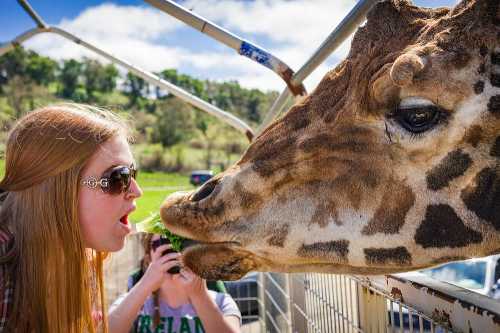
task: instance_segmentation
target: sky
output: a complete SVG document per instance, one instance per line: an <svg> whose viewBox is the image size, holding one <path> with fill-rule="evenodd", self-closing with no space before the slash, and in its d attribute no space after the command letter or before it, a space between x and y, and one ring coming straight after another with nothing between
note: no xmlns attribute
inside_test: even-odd
<svg viewBox="0 0 500 333"><path fill-rule="evenodd" d="M29 0L31 5L47 24L59 27L120 58L149 71L157 72L167 68L175 68L180 72L197 78L221 81L237 80L243 87L282 91L285 87L284 82L272 71L238 54L233 50L153 7L144 1L132 0ZM351 0L262 0L249 1L235 0L185 0L177 3L240 37L269 51L297 71L308 59L340 22L357 1ZM57 35L46 33L34 37L22 45L27 48L57 60L88 57L101 59L93 53ZM0 32L0 43L8 42L28 29L35 27L34 23L15 0L0 0L0 21L2 25ZM326 59L305 81L306 90L311 91L325 73L346 56L350 46L350 38ZM457 0L414 0L415 4L427 7L454 6Z"/></svg>

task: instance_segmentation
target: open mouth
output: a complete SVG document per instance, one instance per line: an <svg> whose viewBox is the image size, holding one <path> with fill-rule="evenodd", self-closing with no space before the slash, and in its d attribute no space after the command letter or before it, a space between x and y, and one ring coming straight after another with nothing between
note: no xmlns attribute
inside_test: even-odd
<svg viewBox="0 0 500 333"><path fill-rule="evenodd" d="M127 213L126 215L122 216L119 221L120 221L120 223L124 225L128 225L129 224L128 215Z"/></svg>

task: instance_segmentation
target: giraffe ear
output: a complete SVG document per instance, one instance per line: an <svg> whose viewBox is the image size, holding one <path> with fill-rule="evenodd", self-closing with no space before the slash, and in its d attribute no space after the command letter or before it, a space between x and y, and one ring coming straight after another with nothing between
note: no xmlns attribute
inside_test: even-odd
<svg viewBox="0 0 500 333"><path fill-rule="evenodd" d="M415 54L411 53L407 53L398 57L392 66L390 72L390 76L392 80L397 86L402 87L406 86L412 83L414 77L425 68L425 59Z"/></svg>
<svg viewBox="0 0 500 333"><path fill-rule="evenodd" d="M390 63L383 66L371 79L369 86L370 97L369 102L370 108L374 110L384 106L388 106L395 103L398 99L400 89L394 82L391 78L390 72L391 68L391 64Z"/></svg>

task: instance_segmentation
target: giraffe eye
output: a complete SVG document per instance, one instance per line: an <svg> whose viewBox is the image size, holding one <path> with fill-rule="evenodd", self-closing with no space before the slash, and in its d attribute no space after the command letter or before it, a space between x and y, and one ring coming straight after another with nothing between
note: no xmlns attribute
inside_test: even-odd
<svg viewBox="0 0 500 333"><path fill-rule="evenodd" d="M447 117L447 113L442 109L434 105L418 105L414 106L403 106L405 107L398 106L394 112L389 115L389 117L395 120L400 125L409 132L417 134L430 130Z"/></svg>

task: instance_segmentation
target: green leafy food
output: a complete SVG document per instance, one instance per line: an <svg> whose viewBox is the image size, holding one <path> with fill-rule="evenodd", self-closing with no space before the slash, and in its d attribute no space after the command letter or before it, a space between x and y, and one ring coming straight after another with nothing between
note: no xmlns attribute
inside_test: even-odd
<svg viewBox="0 0 500 333"><path fill-rule="evenodd" d="M167 237L169 239L173 249L179 253L182 249L182 244L185 239L184 237L175 234L168 230L164 225L161 220L160 215L157 213L152 215L148 218L137 223L136 226L137 231L141 232L145 232L157 234Z"/></svg>

